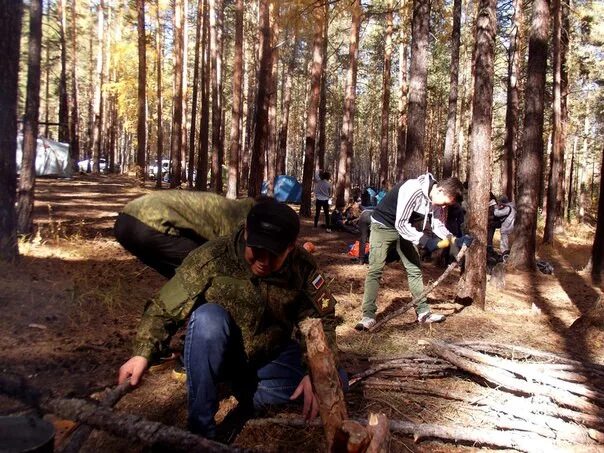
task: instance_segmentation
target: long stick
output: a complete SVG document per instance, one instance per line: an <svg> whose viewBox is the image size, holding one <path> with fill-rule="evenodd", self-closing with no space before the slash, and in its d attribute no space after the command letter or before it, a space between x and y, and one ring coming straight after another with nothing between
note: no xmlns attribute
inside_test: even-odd
<svg viewBox="0 0 604 453"><path fill-rule="evenodd" d="M452 271L457 266L459 262L464 256L468 247L464 244L461 248L455 259L445 270L441 276L424 290L420 295L416 297L409 303L397 310L385 316L372 327L368 329L370 332L374 332L378 330L387 322L395 317L403 314L416 305L418 301L422 299L432 292Z"/></svg>

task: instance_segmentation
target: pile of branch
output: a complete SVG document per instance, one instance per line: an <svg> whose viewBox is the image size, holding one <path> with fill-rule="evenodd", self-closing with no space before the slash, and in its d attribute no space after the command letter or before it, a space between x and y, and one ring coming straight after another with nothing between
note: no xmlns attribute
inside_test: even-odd
<svg viewBox="0 0 604 453"><path fill-rule="evenodd" d="M532 349L480 342L453 344L433 340L426 343L437 358L423 357L396 359L383 362L354 377L355 383L362 379L366 388L396 391L456 402L463 408L484 413L483 418L494 426L495 430L478 430L456 426L439 426L450 430L454 435L434 436L442 439L455 440L466 439L472 430L475 442L489 438L491 442L500 438L494 434L505 432L504 442L495 445L533 452L535 443L548 442L554 447L570 443L584 451L603 449L600 444L604 443L604 367ZM487 384L481 395L454 389L445 389L428 381L418 384L405 377L414 373L408 371L415 366L415 374L430 377L424 370L427 364L440 367L452 376L451 366L480 384ZM395 378L397 374L405 374L404 378ZM466 432L465 437L459 435L460 430Z"/></svg>

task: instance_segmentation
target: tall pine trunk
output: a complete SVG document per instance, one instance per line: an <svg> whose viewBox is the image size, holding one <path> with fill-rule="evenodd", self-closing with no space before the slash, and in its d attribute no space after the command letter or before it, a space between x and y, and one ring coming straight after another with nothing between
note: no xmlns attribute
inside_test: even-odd
<svg viewBox="0 0 604 453"><path fill-rule="evenodd" d="M61 67L60 71L59 88L59 131L58 138L60 142L69 143L69 112L67 86L67 50L66 31L67 17L66 4L65 0L58 0L57 5L60 22L59 27L60 59Z"/></svg>
<svg viewBox="0 0 604 453"><path fill-rule="evenodd" d="M604 271L604 190L604 146L602 152L602 156L600 176L600 186L598 206L598 214L596 230L592 249L591 264L591 271L594 276L600 277Z"/></svg>
<svg viewBox="0 0 604 453"><path fill-rule="evenodd" d="M163 154L164 137L163 130L163 118L162 114L163 106L162 81L162 52L163 46L162 33L162 29L160 21L160 5L159 0L156 0L155 4L156 10L156 57L157 65L156 84L157 106L157 143L156 156L157 164L156 187L161 189L163 164L162 166Z"/></svg>
<svg viewBox="0 0 604 453"><path fill-rule="evenodd" d="M70 100L71 105L70 124L70 157L75 168L80 158L80 147L79 124L79 108L78 103L79 95L78 91L77 56L77 45L76 47L77 27L76 23L77 15L77 9L76 0L71 0L71 7L71 74L72 88Z"/></svg>
<svg viewBox="0 0 604 453"><path fill-rule="evenodd" d="M537 215L541 181L543 152L543 134L544 100L548 47L549 19L549 0L534 0L529 45L529 50L525 99L525 112L521 153L518 162L518 187L517 214L515 224L515 240L512 246L509 260L512 265L518 268L534 269L535 263Z"/></svg>
<svg viewBox="0 0 604 453"><path fill-rule="evenodd" d="M520 0L514 0L513 7L514 9L512 31L510 38L508 54L508 74L507 87L506 124L506 136L504 146L504 155L502 161L502 191L511 201L514 197L514 165L517 154L519 119L520 108L519 85L521 50L520 40L523 23L523 17L522 4Z"/></svg>
<svg viewBox="0 0 604 453"><path fill-rule="evenodd" d="M461 16L461 0L454 0L453 9L453 27L451 41L452 48L451 53L450 88L448 105L447 126L443 159L443 172L442 177L447 178L451 176L453 172L454 152L454 145L456 133L456 125L458 90L459 64L460 42Z"/></svg>
<svg viewBox="0 0 604 453"><path fill-rule="evenodd" d="M284 70L285 79L282 85L283 88L281 115L278 152L277 153L276 171L278 175L285 174L286 170L287 147L288 137L288 132L290 112L292 96L293 74L295 67L298 44L295 33L291 41L293 42L290 58L287 66Z"/></svg>
<svg viewBox="0 0 604 453"><path fill-rule="evenodd" d="M486 279L487 205L488 207L491 176L491 133L496 25L496 0L480 0L477 18L474 51L475 71L469 179L468 219L467 224L469 232L475 239L473 246L468 251L466 257L466 269L458 288L457 297L463 300L470 300L483 310L485 306Z"/></svg>
<svg viewBox="0 0 604 453"><path fill-rule="evenodd" d="M259 17L258 40L259 50L260 54L259 59L259 66L257 78L257 90L255 111L254 118L254 136L250 164L248 191L249 196L255 197L260 195L264 169L264 156L268 135L268 120L269 94L267 89L270 83L271 63L270 30L269 0L259 0Z"/></svg>
<svg viewBox="0 0 604 453"><path fill-rule="evenodd" d="M561 0L553 0L553 104L552 127L552 145L548 183L546 219L543 238L543 242L547 244L553 244L556 225L560 223L562 213L562 200L560 194L560 185L563 185L564 163L563 135L564 133L562 101L562 66L564 46L562 44L562 23L563 9L561 5Z"/></svg>
<svg viewBox="0 0 604 453"><path fill-rule="evenodd" d="M137 97L138 105L137 138L137 152L136 156L137 168L137 178L142 182L144 182L146 170L145 160L146 144L146 128L147 124L146 111L146 47L145 24L145 0L137 0L137 22L138 44L138 86ZM157 164L161 167L161 163Z"/></svg>
<svg viewBox="0 0 604 453"><path fill-rule="evenodd" d="M268 115L269 127L269 131L267 151L267 179L268 195L273 196L274 183L276 172L277 122L277 101L278 93L277 91L278 79L277 75L279 50L278 46L279 36L279 2L272 1L270 4L271 38L272 59L271 64L271 72L269 96L269 110Z"/></svg>
<svg viewBox="0 0 604 453"><path fill-rule="evenodd" d="M195 167L195 147L198 100L199 80L200 50L203 19L203 0L197 0L196 31L194 53L194 67L192 87L192 99L188 151L187 180L189 189L194 187L194 180L193 175Z"/></svg>
<svg viewBox="0 0 604 453"><path fill-rule="evenodd" d="M242 93L243 71L243 17L244 13L243 0L236 0L235 7L235 43L233 67L233 96L231 122L229 168L227 198L236 199L238 194L239 178L240 132L241 130L240 125L242 117L243 98Z"/></svg>
<svg viewBox="0 0 604 453"><path fill-rule="evenodd" d="M326 136L327 116L327 68L328 58L327 54L328 48L329 16L329 2L324 2L325 17L323 29L322 52L323 56L321 72L320 95L318 119L318 134L316 156L316 170L325 169Z"/></svg>
<svg viewBox="0 0 604 453"><path fill-rule="evenodd" d="M38 131L38 121L40 98L41 52L42 28L42 0L31 0L30 4L27 89L23 138L23 156L19 181L17 215L17 229L19 233L30 235L33 230L32 212L33 212L35 189L35 166Z"/></svg>
<svg viewBox="0 0 604 453"><path fill-rule="evenodd" d="M385 42L382 81L382 98L381 121L380 144L380 163L379 178L380 188L388 187L389 178L388 164L389 138L389 125L391 78L392 43L393 21L393 1L389 0L387 6Z"/></svg>
<svg viewBox="0 0 604 453"><path fill-rule="evenodd" d="M356 93L358 58L358 51L360 27L362 17L361 0L354 0L351 6L352 13L349 37L349 66L347 70L343 116L338 163L338 172L336 186L336 204L344 204L349 194L349 175L353 151L353 139Z"/></svg>
<svg viewBox="0 0 604 453"><path fill-rule="evenodd" d="M9 0L0 0L0 28L3 33L3 37L0 41L0 53L3 57L3 69L0 73L0 260L12 262L18 258L18 247L17 243L15 202L16 196L16 162L17 110L18 79L22 13L23 3Z"/></svg>
<svg viewBox="0 0 604 453"><path fill-rule="evenodd" d="M203 23L201 43L202 52L201 65L201 115L199 145L197 160L197 176L195 184L197 190L207 191L208 156L209 136L209 47L208 43L209 25L208 0L203 0Z"/></svg>
<svg viewBox="0 0 604 453"><path fill-rule="evenodd" d="M404 161L405 157L407 124L408 86L408 72L407 68L408 52L408 46L405 42L401 42L399 48L399 85L400 89L398 107L397 136L397 149L396 182L403 180L404 168Z"/></svg>
<svg viewBox="0 0 604 453"><path fill-rule="evenodd" d="M316 136L317 128L317 116L320 94L320 87L322 63L323 56L322 49L323 21L326 19L324 9L316 5L313 11L314 31L312 51L311 79L310 84L310 95L309 100L306 126L304 162L302 184L302 197L300 209L300 216L305 217L311 217L311 195L313 179Z"/></svg>
<svg viewBox="0 0 604 453"><path fill-rule="evenodd" d="M171 140L171 148L170 157L171 161L170 172L170 188L180 187L181 183L182 169L181 161L182 143L183 109L183 75L184 31L185 13L183 0L175 0L174 15L174 85L173 108L173 116Z"/></svg>
<svg viewBox="0 0 604 453"><path fill-rule="evenodd" d="M97 27L97 34L98 42L96 68L96 81L94 87L93 107L92 118L92 156L90 160L92 165L91 172L100 172L99 164L100 160L103 122L102 113L102 92L104 80L104 62L103 53L105 36L104 29L104 0L99 1L97 14L98 18Z"/></svg>
<svg viewBox="0 0 604 453"><path fill-rule="evenodd" d="M211 75L210 75L212 91L212 187L216 193L222 193L223 188L222 173L222 167L221 169L223 149L221 137L222 117L222 40L223 18L224 13L222 0L209 0L210 30Z"/></svg>
<svg viewBox="0 0 604 453"><path fill-rule="evenodd" d="M414 0L413 7L410 78L406 151L404 170L406 178L414 178L424 172L424 151L427 93L426 87L427 83L427 70L429 46L430 16L430 0Z"/></svg>

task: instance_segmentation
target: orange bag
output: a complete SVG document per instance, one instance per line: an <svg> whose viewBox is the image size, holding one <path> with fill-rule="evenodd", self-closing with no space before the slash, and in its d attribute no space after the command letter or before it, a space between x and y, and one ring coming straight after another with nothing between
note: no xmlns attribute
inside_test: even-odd
<svg viewBox="0 0 604 453"><path fill-rule="evenodd" d="M360 244L357 240L353 245L351 249L349 250L348 255L352 257L359 257ZM370 249L368 241L365 245L365 255L369 254Z"/></svg>

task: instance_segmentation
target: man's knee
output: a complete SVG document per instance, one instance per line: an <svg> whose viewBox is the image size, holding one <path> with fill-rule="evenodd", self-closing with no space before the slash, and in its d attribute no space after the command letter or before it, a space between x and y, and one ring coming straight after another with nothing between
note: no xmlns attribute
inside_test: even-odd
<svg viewBox="0 0 604 453"><path fill-rule="evenodd" d="M190 326L191 333L196 340L215 340L228 334L228 326L230 319L229 312L219 305L210 303L206 303L197 308L191 315Z"/></svg>

